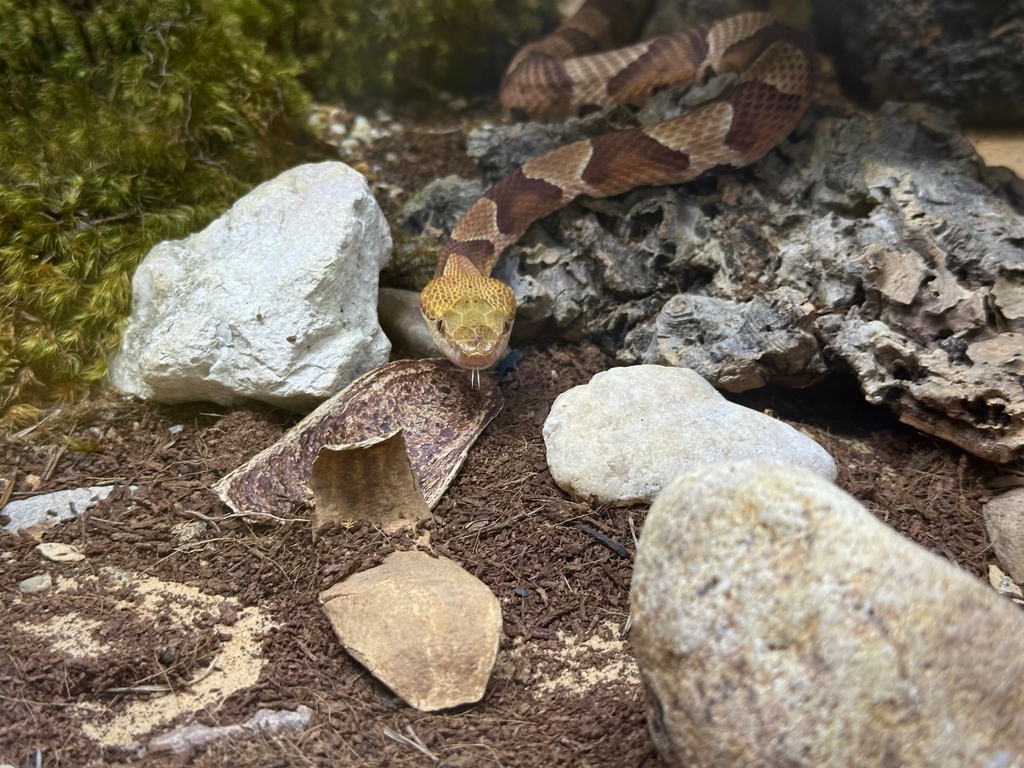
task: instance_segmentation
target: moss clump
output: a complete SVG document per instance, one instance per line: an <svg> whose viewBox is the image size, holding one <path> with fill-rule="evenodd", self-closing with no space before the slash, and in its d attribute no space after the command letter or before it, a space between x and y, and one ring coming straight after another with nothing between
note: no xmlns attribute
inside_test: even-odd
<svg viewBox="0 0 1024 768"><path fill-rule="evenodd" d="M204 226L251 186L295 162L292 138L307 110L306 96L295 79L296 69L246 33L239 17L223 2L196 0L0 0L0 191L0 412L11 422L31 417L28 400L71 399L105 376L105 354L116 343L119 326L129 307L131 274L141 257L159 240L181 237Z"/></svg>
<svg viewBox="0 0 1024 768"><path fill-rule="evenodd" d="M234 0L254 36L265 37L273 48L297 57L303 68L302 82L319 98L339 96L352 101L375 101L433 94L440 88L461 92L493 88L510 54L527 34L535 34L558 18L553 0L312 0Z"/></svg>

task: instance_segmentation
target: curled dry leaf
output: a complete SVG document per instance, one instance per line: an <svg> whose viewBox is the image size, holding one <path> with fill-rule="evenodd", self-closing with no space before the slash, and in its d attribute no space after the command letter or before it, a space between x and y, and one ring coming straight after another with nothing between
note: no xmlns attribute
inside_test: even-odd
<svg viewBox="0 0 1024 768"><path fill-rule="evenodd" d="M364 375L322 405L285 434L281 440L220 480L213 488L236 513L290 516L297 505L307 502L312 465L323 447L339 448L382 438L401 429L405 441L410 464L428 508L433 507L451 482L476 438L500 410L504 400L496 385L485 377L481 389L470 389L468 374L453 367L447 360L395 360ZM372 478L385 499L393 494L382 478Z"/></svg>
<svg viewBox="0 0 1024 768"><path fill-rule="evenodd" d="M387 435L347 446L323 446L311 468L309 484L314 500L314 528L319 529L332 522L345 523L358 520L367 520L378 524L425 519L430 513L411 468L406 444L400 429Z"/></svg>

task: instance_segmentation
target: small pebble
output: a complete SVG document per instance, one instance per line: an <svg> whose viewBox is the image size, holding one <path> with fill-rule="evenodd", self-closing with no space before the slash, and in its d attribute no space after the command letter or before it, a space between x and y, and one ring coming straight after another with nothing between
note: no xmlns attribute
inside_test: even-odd
<svg viewBox="0 0 1024 768"><path fill-rule="evenodd" d="M19 583L19 591L24 595L38 594L49 590L52 586L52 577L47 573L28 578Z"/></svg>
<svg viewBox="0 0 1024 768"><path fill-rule="evenodd" d="M36 549L43 558L56 562L77 562L85 559L85 555L72 545L50 542L37 545Z"/></svg>
<svg viewBox="0 0 1024 768"><path fill-rule="evenodd" d="M374 137L374 133L372 125L366 117L360 115L355 118L350 134L351 138L366 144L372 143Z"/></svg>
<svg viewBox="0 0 1024 768"><path fill-rule="evenodd" d="M232 626L238 621L238 609L236 605L228 601L222 601L218 606L218 610L220 617L220 623L226 626Z"/></svg>

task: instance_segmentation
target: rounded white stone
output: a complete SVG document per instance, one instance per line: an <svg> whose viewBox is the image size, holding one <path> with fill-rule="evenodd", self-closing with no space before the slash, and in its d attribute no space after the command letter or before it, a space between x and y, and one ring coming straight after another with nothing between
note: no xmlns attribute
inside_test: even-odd
<svg viewBox="0 0 1024 768"><path fill-rule="evenodd" d="M791 427L765 414L729 402L693 370L654 365L615 368L595 375L589 383L561 394L555 401L543 427L548 463L554 481L567 492L583 497L594 496L605 501L649 501L676 476L696 464L751 458L771 458L806 467L831 480L836 474L834 461L820 445Z"/></svg>

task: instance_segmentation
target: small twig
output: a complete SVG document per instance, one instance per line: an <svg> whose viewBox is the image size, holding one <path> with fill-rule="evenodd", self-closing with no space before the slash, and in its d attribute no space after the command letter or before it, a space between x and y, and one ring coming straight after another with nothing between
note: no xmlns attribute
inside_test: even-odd
<svg viewBox="0 0 1024 768"><path fill-rule="evenodd" d="M57 407L37 422L13 434L13 438L22 438L30 434L43 424L61 412L61 408Z"/></svg>
<svg viewBox="0 0 1024 768"><path fill-rule="evenodd" d="M111 695L120 694L162 694L173 693L174 689L170 685L160 684L155 684L151 685L146 685L112 688L105 689L102 693ZM185 683L183 687L189 687L197 684L211 675L214 670L219 657L214 657L209 666L195 678Z"/></svg>
<svg viewBox="0 0 1024 768"><path fill-rule="evenodd" d="M87 506L80 514L75 503L70 501L69 507L74 516L79 521L81 533L81 546L83 553L88 547L88 535L87 526L89 514L89 507Z"/></svg>
<svg viewBox="0 0 1024 768"><path fill-rule="evenodd" d="M623 546L610 538L601 532L590 526L580 523L575 523L574 527L592 537L598 542L612 551L621 558L626 559L630 557L629 551Z"/></svg>
<svg viewBox="0 0 1024 768"><path fill-rule="evenodd" d="M628 636L630 632L631 628L632 620L632 614L627 616L627 619L619 631L618 635L620 640L625 640Z"/></svg>
<svg viewBox="0 0 1024 768"><path fill-rule="evenodd" d="M639 545L638 537L632 515L628 515L628 522L630 529L634 545L634 550L638 549L638 543Z"/></svg>
<svg viewBox="0 0 1024 768"><path fill-rule="evenodd" d="M439 762L439 758L430 751L414 731L411 726L407 724L404 729L409 736L405 736L385 726L382 729L384 736L406 746L411 747L420 752L434 762Z"/></svg>
<svg viewBox="0 0 1024 768"><path fill-rule="evenodd" d="M425 128L415 129L409 132L420 135L447 135L462 132L464 129L460 126L449 128Z"/></svg>
<svg viewBox="0 0 1024 768"><path fill-rule="evenodd" d="M607 563L601 562L600 566L605 575L618 587L628 593L629 591L629 585L623 582L621 578L609 567Z"/></svg>
<svg viewBox="0 0 1024 768"><path fill-rule="evenodd" d="M67 443L62 443L56 450L49 460L43 475L43 481L45 482L50 480L56 469L58 463L66 451L68 447Z"/></svg>
<svg viewBox="0 0 1024 768"><path fill-rule="evenodd" d="M233 513L221 516L217 520L225 520L234 518L253 519L259 519L266 518L283 524L287 524L295 522L310 522L310 518L299 517L285 518L274 515L270 513L260 512L245 512L243 513Z"/></svg>
<svg viewBox="0 0 1024 768"><path fill-rule="evenodd" d="M184 509L173 510L178 513L195 517L210 524L218 534L222 534L222 531L216 519L194 510Z"/></svg>
<svg viewBox="0 0 1024 768"><path fill-rule="evenodd" d="M570 613L577 608L574 606L568 606L544 617L537 622L537 626L542 627L546 627L558 619Z"/></svg>
<svg viewBox="0 0 1024 768"><path fill-rule="evenodd" d="M0 495L0 510L10 501L16 483L18 470L17 465L18 460L16 457L15 466L11 473L10 477L4 480L4 487Z"/></svg>

